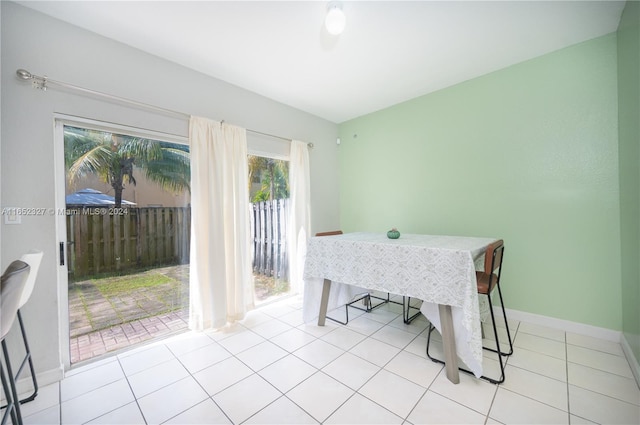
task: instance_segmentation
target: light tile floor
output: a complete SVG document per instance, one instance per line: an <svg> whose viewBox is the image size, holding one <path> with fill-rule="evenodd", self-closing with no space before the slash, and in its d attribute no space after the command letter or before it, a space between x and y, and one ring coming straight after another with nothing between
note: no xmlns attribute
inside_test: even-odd
<svg viewBox="0 0 640 425"><path fill-rule="evenodd" d="M640 391L619 344L526 323L510 322L516 352L507 360L505 384L497 386L462 373L460 385L453 385L445 377L442 366L427 359L425 355L427 322L422 316L408 326L403 324L398 306L391 304L367 314L352 312L349 325L343 326L329 322L323 327L303 323L300 298L292 298L251 312L243 322L217 332L182 334L72 369L62 381L42 388L36 400L23 406L25 424L314 424L318 423L335 424L527 423L578 424L599 423L640 424ZM485 370L494 376L499 370L498 363L486 353ZM441 351L435 334L434 353Z"/></svg>

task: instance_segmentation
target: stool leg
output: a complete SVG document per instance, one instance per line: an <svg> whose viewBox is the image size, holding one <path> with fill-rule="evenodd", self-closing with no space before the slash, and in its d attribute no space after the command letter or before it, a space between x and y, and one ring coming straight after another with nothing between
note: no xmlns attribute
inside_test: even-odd
<svg viewBox="0 0 640 425"><path fill-rule="evenodd" d="M5 339L1 343L2 345L3 353L7 370L7 373L9 377L9 381L11 389L11 396L13 400L17 422L14 423L17 425L22 425L22 420L19 400L16 388L15 381L13 373L11 366L8 352Z"/></svg>
<svg viewBox="0 0 640 425"><path fill-rule="evenodd" d="M498 288L498 292L500 299L503 315L504 320L507 333L508 340L510 348L510 351L507 353L500 353L503 355L509 356L513 354L513 344L511 335L506 314L506 312L502 295L500 285L498 285L497 290Z"/></svg>
<svg viewBox="0 0 640 425"><path fill-rule="evenodd" d="M18 310L17 315L24 344L26 355L21 366L16 375L15 379L17 380L24 366L24 362L28 361L34 389L32 394L24 399L20 400L20 405L30 401L34 400L38 393L38 386L34 367L32 357L25 330L20 310Z"/></svg>
<svg viewBox="0 0 640 425"><path fill-rule="evenodd" d="M7 421L10 414L12 421L13 425L18 424L16 414L15 405L12 399L11 392L7 383L2 365L0 362L0 377L4 393L7 400L7 405L2 408L8 409L2 417L1 424L4 425Z"/></svg>
<svg viewBox="0 0 640 425"><path fill-rule="evenodd" d="M491 382L497 384L504 382L505 378L505 365L503 361L502 356L496 323L495 318L493 307L491 303L491 299L488 293L489 301L489 306L491 315L494 334L495 341L496 345L496 350L489 349L497 354L501 370L501 375L499 381L492 378L488 378L482 377Z"/></svg>

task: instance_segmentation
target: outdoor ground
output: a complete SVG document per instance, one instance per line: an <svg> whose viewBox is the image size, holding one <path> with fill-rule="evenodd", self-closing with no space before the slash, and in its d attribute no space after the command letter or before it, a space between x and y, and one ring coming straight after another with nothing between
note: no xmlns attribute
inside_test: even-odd
<svg viewBox="0 0 640 425"><path fill-rule="evenodd" d="M131 275L88 280L71 283L69 287L70 355L72 364L90 359L110 351L119 350L150 339L186 330L188 326L189 290L189 264L158 268ZM288 290L288 283L261 276L254 276L256 300L257 304L268 301Z"/></svg>

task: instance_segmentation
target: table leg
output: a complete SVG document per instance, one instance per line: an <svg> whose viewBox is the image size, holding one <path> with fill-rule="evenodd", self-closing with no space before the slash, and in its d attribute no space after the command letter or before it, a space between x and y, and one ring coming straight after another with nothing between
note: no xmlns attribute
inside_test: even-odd
<svg viewBox="0 0 640 425"><path fill-rule="evenodd" d="M450 305L443 305L439 304L439 312L442 331L443 348L444 352L446 372L446 376L452 383L457 384L459 383L459 374L455 340L451 307Z"/></svg>
<svg viewBox="0 0 640 425"><path fill-rule="evenodd" d="M328 305L328 301L330 292L331 284L331 280L327 279L324 279L323 288L320 306L318 321L318 326L324 326L325 322Z"/></svg>

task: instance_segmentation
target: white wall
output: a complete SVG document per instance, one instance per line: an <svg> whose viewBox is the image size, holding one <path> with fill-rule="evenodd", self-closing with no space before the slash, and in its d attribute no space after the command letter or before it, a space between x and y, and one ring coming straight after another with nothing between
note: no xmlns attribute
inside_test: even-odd
<svg viewBox="0 0 640 425"><path fill-rule="evenodd" d="M3 207L34 207L51 208L55 207L53 126L54 112L183 135L187 135L188 124L186 120L163 116L59 90L38 91L16 78L15 71L19 68L68 83L170 109L219 120L263 132L315 143L311 152L312 230L339 228L338 191L337 125L239 88L86 31L13 3L2 1L1 6L1 82L1 199ZM55 371L61 364L61 350L59 334L60 323L57 272L57 243L54 216L23 217L20 225L1 225L1 266L3 270L12 261L31 248L42 249L45 254L33 295L23 312L38 373Z"/></svg>

